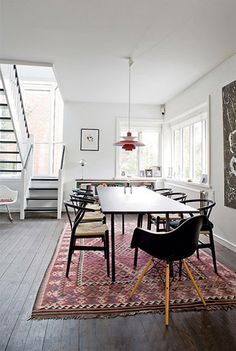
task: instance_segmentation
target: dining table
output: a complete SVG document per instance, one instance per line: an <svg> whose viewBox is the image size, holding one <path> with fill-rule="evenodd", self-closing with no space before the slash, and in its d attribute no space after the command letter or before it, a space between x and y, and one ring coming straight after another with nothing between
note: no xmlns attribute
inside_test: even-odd
<svg viewBox="0 0 236 351"><path fill-rule="evenodd" d="M140 216L147 214L165 214L167 222L167 231L169 228L168 223L169 215L178 213L181 214L198 213L199 211L195 208L186 205L180 202L159 194L145 187L133 187L102 187L97 189L100 204L102 211L105 215L110 215L111 224L110 225L111 249L111 264L112 282L114 283L116 278L115 273L115 226L114 219L116 214L126 215L127 214L137 214ZM140 222L136 225L139 226Z"/></svg>

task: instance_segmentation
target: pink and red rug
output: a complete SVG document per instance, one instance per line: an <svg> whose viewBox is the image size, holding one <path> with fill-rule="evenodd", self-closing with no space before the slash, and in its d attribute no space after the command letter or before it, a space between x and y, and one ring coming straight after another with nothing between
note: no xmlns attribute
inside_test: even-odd
<svg viewBox="0 0 236 351"><path fill-rule="evenodd" d="M165 287L165 270L161 262L157 262L156 267L152 268L145 276L134 296L130 299L129 294L148 259L147 255L139 250L138 269L133 270L133 251L130 247L131 236L136 223L131 221L126 226L126 234L122 235L118 227L116 237L116 283L112 284L106 273L106 264L102 253L93 251L77 252L73 255L69 278L65 278L70 231L69 225L66 225L58 243L56 250L42 282L32 312L32 318L36 319L49 318L85 318L113 316L153 311L164 311ZM236 274L218 262L218 276L214 273L212 265L212 257L200 250L200 260L194 255L188 260L189 266L200 288L207 303L206 309L228 308L236 306ZM204 308L198 296L191 283L184 274L180 281L177 275L171 280L170 297L170 310L196 310Z"/></svg>

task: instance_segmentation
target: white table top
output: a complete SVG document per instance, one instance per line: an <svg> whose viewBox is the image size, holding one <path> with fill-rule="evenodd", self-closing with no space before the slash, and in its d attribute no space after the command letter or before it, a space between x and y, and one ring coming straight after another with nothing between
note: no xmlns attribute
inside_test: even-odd
<svg viewBox="0 0 236 351"><path fill-rule="evenodd" d="M98 189L98 194L103 213L107 214L112 213L170 213L198 213L199 211L192 207L188 206L164 196L144 187L134 187L130 188L118 187L105 187Z"/></svg>

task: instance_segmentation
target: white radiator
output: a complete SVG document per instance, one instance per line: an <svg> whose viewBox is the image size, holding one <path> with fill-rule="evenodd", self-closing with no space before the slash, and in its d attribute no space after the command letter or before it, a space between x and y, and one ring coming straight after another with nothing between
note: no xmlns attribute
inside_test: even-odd
<svg viewBox="0 0 236 351"><path fill-rule="evenodd" d="M214 192L212 189L208 188L201 187L199 186L195 188L194 185L181 185L173 183L167 181L163 184L166 188L170 188L175 192L183 192L187 194L187 199L201 198L202 199L209 199L214 201Z"/></svg>

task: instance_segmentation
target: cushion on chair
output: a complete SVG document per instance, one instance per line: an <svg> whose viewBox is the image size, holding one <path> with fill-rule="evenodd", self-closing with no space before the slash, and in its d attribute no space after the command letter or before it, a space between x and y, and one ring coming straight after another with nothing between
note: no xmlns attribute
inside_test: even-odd
<svg viewBox="0 0 236 351"><path fill-rule="evenodd" d="M108 228L106 224L102 224L101 222L95 222L91 223L80 223L77 228L76 231L75 236L77 237L82 236L95 237L99 235L105 235L105 232L108 231Z"/></svg>
<svg viewBox="0 0 236 351"><path fill-rule="evenodd" d="M6 203L4 202L8 203L13 201L13 199L9 198L0 198L0 203Z"/></svg>
<svg viewBox="0 0 236 351"><path fill-rule="evenodd" d="M102 221L104 219L104 215L103 213L99 211L94 211L96 212L89 212L85 213L84 218L83 216L82 222L89 221Z"/></svg>
<svg viewBox="0 0 236 351"><path fill-rule="evenodd" d="M101 208L99 204L87 204L86 208L96 210L94 211L99 211Z"/></svg>

